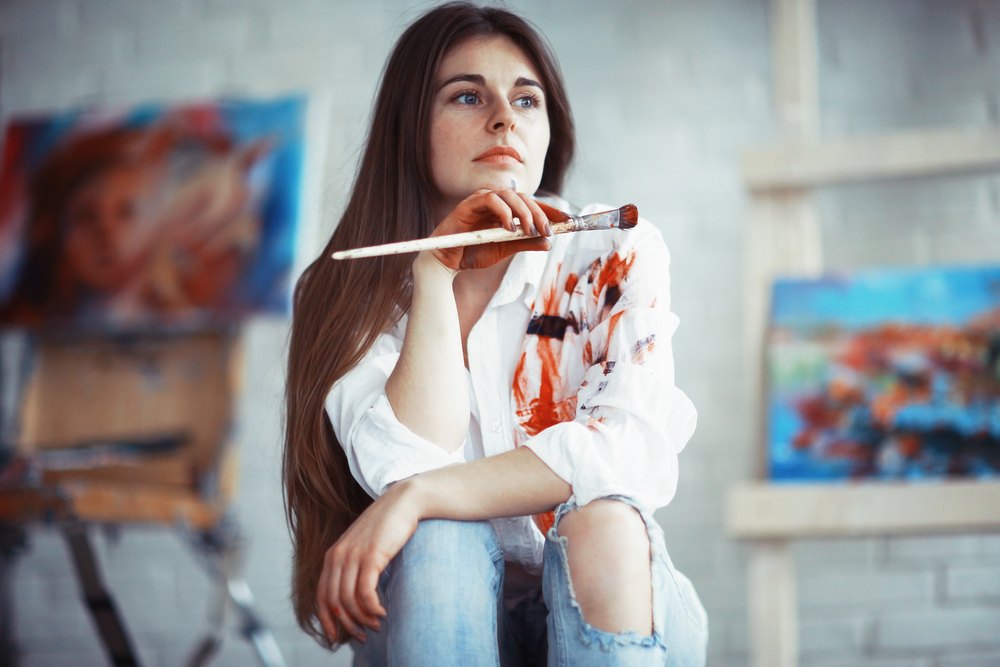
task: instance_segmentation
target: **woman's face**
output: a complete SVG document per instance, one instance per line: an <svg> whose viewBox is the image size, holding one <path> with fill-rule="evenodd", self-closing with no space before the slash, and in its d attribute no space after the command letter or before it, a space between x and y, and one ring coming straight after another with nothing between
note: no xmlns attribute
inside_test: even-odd
<svg viewBox="0 0 1000 667"><path fill-rule="evenodd" d="M68 200L66 212L67 219L66 258L79 280L91 287L105 289L120 287L130 271L134 271L144 247L139 240L150 221L147 211L151 181L148 171L136 166L112 168L80 187Z"/></svg>
<svg viewBox="0 0 1000 667"><path fill-rule="evenodd" d="M508 37L477 37L458 43L444 58L437 73L436 90L431 114L430 159L434 181L450 208L479 188L502 189L511 188L513 181L520 192L535 193L541 181L544 162L550 139L550 129L541 78L525 54Z"/></svg>

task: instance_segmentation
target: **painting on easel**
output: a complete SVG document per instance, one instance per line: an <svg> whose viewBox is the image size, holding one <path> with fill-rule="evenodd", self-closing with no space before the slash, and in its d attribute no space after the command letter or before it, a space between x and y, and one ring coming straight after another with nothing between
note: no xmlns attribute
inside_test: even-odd
<svg viewBox="0 0 1000 667"><path fill-rule="evenodd" d="M909 480L1000 477L1000 265L881 270L827 276L817 280L778 280L774 286L768 343L769 477L774 481Z"/></svg>
<svg viewBox="0 0 1000 667"><path fill-rule="evenodd" d="M13 119L5 129L0 177L0 323L10 326L91 331L130 329L180 329L238 321L250 313L286 313L295 234L299 219L304 147L305 100L297 96L271 100L224 101L171 106L150 105L112 112L78 111Z"/></svg>

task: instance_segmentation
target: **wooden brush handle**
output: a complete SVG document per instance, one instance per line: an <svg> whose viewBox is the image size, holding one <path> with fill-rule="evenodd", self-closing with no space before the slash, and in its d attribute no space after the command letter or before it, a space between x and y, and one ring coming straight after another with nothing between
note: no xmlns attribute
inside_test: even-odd
<svg viewBox="0 0 1000 667"><path fill-rule="evenodd" d="M527 236L519 227L512 232L500 227L393 243L334 252L331 257L336 260L341 260L416 252L426 250L450 248L510 241L536 237ZM616 209L584 215L571 217L564 221L551 223L553 235L586 230L629 229L635 226L638 218L636 207L631 204Z"/></svg>
<svg viewBox="0 0 1000 667"><path fill-rule="evenodd" d="M513 232L501 227L480 230L399 242L334 252L331 257L336 260L352 259L458 247L503 242L536 237L527 236L520 227ZM552 224L553 235L575 231L578 227L574 219Z"/></svg>

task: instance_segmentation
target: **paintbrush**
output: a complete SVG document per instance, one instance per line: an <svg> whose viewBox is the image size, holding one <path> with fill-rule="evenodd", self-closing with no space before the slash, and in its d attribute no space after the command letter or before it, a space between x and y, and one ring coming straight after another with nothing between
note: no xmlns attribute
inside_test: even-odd
<svg viewBox="0 0 1000 667"><path fill-rule="evenodd" d="M337 260L352 259L467 246L512 241L537 237L528 236L521 228L511 231L501 227L480 230L372 246L334 252L331 257ZM628 204L617 209L578 216L570 216L565 220L551 223L553 235L581 231L620 229L630 229L636 226L638 217L636 205Z"/></svg>

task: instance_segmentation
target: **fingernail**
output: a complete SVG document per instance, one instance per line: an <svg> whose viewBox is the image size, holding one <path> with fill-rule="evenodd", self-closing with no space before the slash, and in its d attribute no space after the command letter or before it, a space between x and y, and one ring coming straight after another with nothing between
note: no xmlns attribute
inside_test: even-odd
<svg viewBox="0 0 1000 667"><path fill-rule="evenodd" d="M553 229L550 223L547 222L545 225L545 228L548 236L553 234Z"/></svg>

